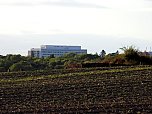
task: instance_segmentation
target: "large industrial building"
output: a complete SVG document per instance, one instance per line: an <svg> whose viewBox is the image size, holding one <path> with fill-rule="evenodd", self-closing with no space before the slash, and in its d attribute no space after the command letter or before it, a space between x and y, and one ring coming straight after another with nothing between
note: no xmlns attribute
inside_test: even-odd
<svg viewBox="0 0 152 114"><path fill-rule="evenodd" d="M28 52L28 56L40 58L47 57L49 57L53 55L55 57L59 57L64 55L65 54L70 53L83 54L87 54L87 50L85 49L81 49L81 46L70 46L56 45L43 45L39 48L33 48L29 51Z"/></svg>

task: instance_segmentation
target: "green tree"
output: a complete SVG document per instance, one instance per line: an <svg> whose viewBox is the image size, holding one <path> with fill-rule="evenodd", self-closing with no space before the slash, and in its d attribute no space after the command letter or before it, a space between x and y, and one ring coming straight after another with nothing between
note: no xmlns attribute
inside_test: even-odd
<svg viewBox="0 0 152 114"><path fill-rule="evenodd" d="M73 58L78 54L74 53L68 53L63 56L65 58Z"/></svg>
<svg viewBox="0 0 152 114"><path fill-rule="evenodd" d="M136 64L139 63L140 59L140 57L138 53L139 53L139 50L137 49L133 46L128 46L130 47L127 47L119 48L124 51L124 54L127 61L131 62Z"/></svg>
<svg viewBox="0 0 152 114"><path fill-rule="evenodd" d="M81 68L82 66L82 64L77 61L72 61L70 60L64 63L64 68L67 68L65 69L70 68Z"/></svg>
<svg viewBox="0 0 152 114"><path fill-rule="evenodd" d="M9 70L12 71L29 71L33 69L32 65L29 63L25 61L21 61L17 63L16 63L11 66L10 66Z"/></svg>

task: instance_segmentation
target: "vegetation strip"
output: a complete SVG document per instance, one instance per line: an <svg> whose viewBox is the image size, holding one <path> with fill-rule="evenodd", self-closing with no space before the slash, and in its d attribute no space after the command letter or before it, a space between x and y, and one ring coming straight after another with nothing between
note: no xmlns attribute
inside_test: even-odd
<svg viewBox="0 0 152 114"><path fill-rule="evenodd" d="M133 71L148 70L152 70L152 67L146 67L142 68L136 67L138 68L133 68L119 69L106 70L98 71L83 72L77 73L72 73L64 74L56 75L58 74L45 76L40 76L36 77L34 76L18 79L2 79L1 78L0 83L10 83L21 82L38 80L52 78L50 79L57 78L67 77L78 76L84 76L96 74L97 76L97 74L112 73L117 73L122 72Z"/></svg>

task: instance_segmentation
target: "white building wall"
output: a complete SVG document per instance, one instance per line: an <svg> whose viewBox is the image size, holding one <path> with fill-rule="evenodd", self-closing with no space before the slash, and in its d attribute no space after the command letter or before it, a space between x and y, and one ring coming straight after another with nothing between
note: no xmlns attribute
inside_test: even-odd
<svg viewBox="0 0 152 114"><path fill-rule="evenodd" d="M32 51L34 55L34 57L38 57L40 58L45 57L49 57L50 55L54 55L55 57L59 57L64 55L65 54L70 53L83 54L87 54L87 50L83 49L81 49L81 46L69 46L55 45L42 45L41 48L35 48L31 49L31 53Z"/></svg>

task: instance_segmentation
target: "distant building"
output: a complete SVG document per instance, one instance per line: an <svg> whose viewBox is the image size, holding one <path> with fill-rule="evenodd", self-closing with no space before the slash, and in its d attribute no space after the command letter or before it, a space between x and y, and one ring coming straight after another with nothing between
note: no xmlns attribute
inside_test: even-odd
<svg viewBox="0 0 152 114"><path fill-rule="evenodd" d="M152 56L152 52L149 52L145 51L143 52L139 52L139 55L142 56Z"/></svg>
<svg viewBox="0 0 152 114"><path fill-rule="evenodd" d="M111 56L114 56L119 55L119 51L118 50L114 53L110 53L107 55Z"/></svg>
<svg viewBox="0 0 152 114"><path fill-rule="evenodd" d="M141 56L150 56L149 52L145 51L143 52L139 52L137 53Z"/></svg>
<svg viewBox="0 0 152 114"><path fill-rule="evenodd" d="M70 53L83 54L87 54L87 50L85 49L81 49L81 46L70 46L56 45L43 45L39 48L33 48L29 51L28 52L28 56L40 58L47 57L49 57L53 55L55 57L59 57L64 55L65 54Z"/></svg>
<svg viewBox="0 0 152 114"><path fill-rule="evenodd" d="M150 56L152 56L152 52L149 52Z"/></svg>
<svg viewBox="0 0 152 114"><path fill-rule="evenodd" d="M35 57L40 58L41 56L41 49L39 48L33 48L29 51L28 52L28 56L33 57Z"/></svg>

